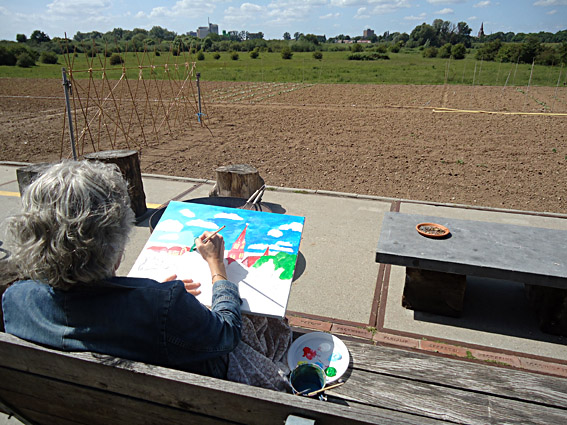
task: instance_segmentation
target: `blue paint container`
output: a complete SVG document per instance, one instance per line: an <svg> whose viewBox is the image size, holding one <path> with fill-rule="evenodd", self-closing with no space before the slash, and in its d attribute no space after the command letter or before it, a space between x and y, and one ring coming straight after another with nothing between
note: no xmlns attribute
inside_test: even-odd
<svg viewBox="0 0 567 425"><path fill-rule="evenodd" d="M324 388L326 381L325 373L321 367L315 364L303 364L296 367L290 374L290 383L294 394L306 395L311 392ZM315 397L319 397L319 393L314 396Z"/></svg>

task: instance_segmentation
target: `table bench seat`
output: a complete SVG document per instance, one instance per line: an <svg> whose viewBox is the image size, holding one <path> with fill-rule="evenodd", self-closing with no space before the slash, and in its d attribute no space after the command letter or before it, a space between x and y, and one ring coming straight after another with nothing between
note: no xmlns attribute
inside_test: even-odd
<svg viewBox="0 0 567 425"><path fill-rule="evenodd" d="M389 212L384 215L381 232L376 253L376 262L442 272L515 281L537 285L567 289L567 231L496 223ZM449 238L437 239L421 236L416 230L416 225L423 222L433 222L448 227L451 233Z"/></svg>

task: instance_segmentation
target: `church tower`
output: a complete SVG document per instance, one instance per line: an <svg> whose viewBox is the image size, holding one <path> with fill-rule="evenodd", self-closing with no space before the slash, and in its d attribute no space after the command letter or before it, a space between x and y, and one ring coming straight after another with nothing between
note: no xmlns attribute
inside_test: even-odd
<svg viewBox="0 0 567 425"><path fill-rule="evenodd" d="M478 38L483 38L485 35L483 28L483 23L481 23L481 25L480 29L478 33Z"/></svg>
<svg viewBox="0 0 567 425"><path fill-rule="evenodd" d="M248 225L247 223L246 226L233 244L228 254L228 258L231 258L235 260L242 260L244 256L245 240L246 232Z"/></svg>

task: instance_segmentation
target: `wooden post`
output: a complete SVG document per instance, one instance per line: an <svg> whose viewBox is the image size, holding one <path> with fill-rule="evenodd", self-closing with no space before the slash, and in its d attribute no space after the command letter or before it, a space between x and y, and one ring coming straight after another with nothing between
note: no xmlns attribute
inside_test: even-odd
<svg viewBox="0 0 567 425"><path fill-rule="evenodd" d="M89 160L115 164L119 167L124 177L128 184L128 191L131 201L131 206L137 218L141 217L147 212L146 199L144 192L139 159L138 152L134 150L111 150L92 153L84 156L85 159Z"/></svg>
<svg viewBox="0 0 567 425"><path fill-rule="evenodd" d="M545 333L567 337L567 289L525 284L528 299L533 307L539 323L540 330Z"/></svg>
<svg viewBox="0 0 567 425"><path fill-rule="evenodd" d="M247 199L256 191L264 185L264 181L260 176L258 170L253 166L245 164L233 164L235 165L222 166L216 169L216 173L217 181L209 196L232 197Z"/></svg>
<svg viewBox="0 0 567 425"><path fill-rule="evenodd" d="M402 306L413 310L454 317L459 317L463 309L464 296L466 287L466 276L457 274L432 271L406 267L406 280L402 300Z"/></svg>
<svg viewBox="0 0 567 425"><path fill-rule="evenodd" d="M47 163L39 163L37 164L33 164L17 169L16 172L20 195L22 195L27 187L42 173L53 164Z"/></svg>

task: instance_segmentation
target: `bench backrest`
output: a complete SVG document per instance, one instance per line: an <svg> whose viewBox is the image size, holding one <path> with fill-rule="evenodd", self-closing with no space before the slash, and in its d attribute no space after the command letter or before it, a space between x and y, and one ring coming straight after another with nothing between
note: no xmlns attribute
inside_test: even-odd
<svg viewBox="0 0 567 425"><path fill-rule="evenodd" d="M284 423L290 414L316 420L316 424L341 424L368 423L362 412L353 411L348 407L203 376L93 353L68 353L49 349L27 342L5 333L0 333L0 401L4 411L11 413L24 422L36 424L66 424L70 423L109 424L153 423L184 424L192 423L205 424L227 423L264 424Z"/></svg>

